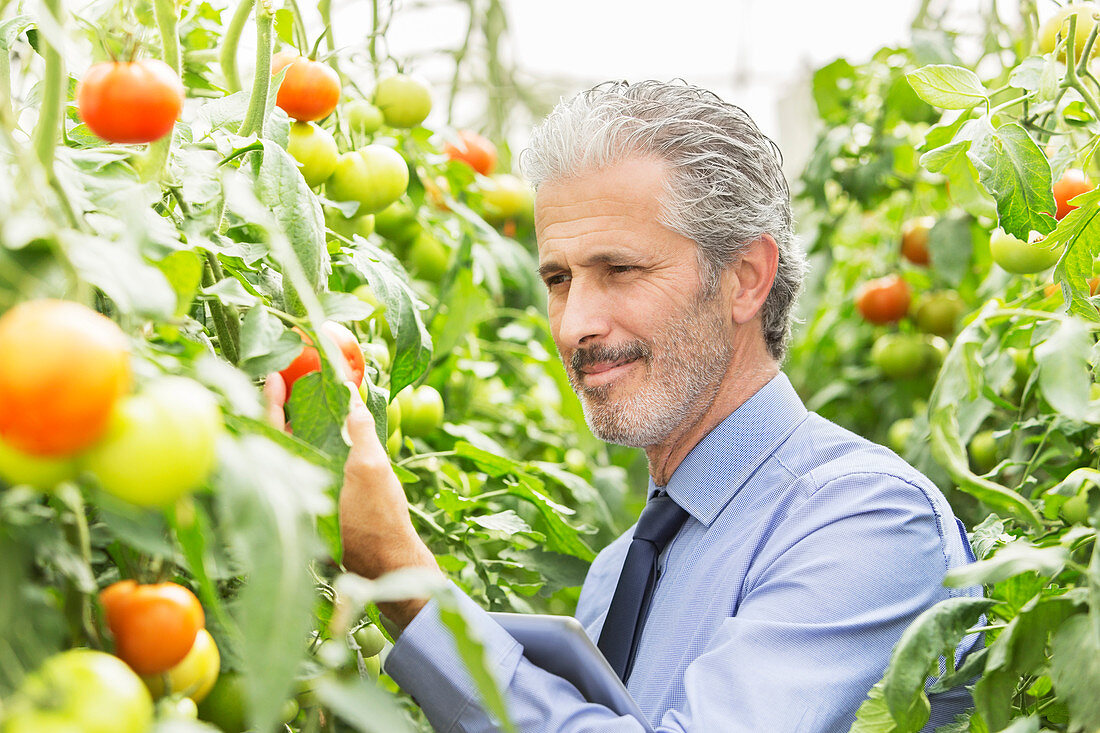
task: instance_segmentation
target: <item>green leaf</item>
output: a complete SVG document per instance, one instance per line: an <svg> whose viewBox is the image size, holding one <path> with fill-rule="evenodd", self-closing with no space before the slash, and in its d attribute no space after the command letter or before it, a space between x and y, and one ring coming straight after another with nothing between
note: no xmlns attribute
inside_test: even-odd
<svg viewBox="0 0 1100 733"><path fill-rule="evenodd" d="M961 67L946 65L928 65L907 74L906 78L920 98L935 106L946 109L968 109L988 100L988 94L978 76L971 71Z"/></svg>
<svg viewBox="0 0 1100 733"><path fill-rule="evenodd" d="M193 299L202 281L203 264L197 252L185 250L179 250L156 262L155 266L165 275L177 296L176 317L182 317L188 313Z"/></svg>
<svg viewBox="0 0 1100 733"><path fill-rule="evenodd" d="M532 528L512 510L509 509L495 514L467 517L468 521L485 529L508 536L516 534L532 535Z"/></svg>
<svg viewBox="0 0 1100 733"><path fill-rule="evenodd" d="M950 587L963 587L981 584L992 584L1012 576L1029 571L1034 571L1045 577L1054 577L1060 572L1070 557L1067 549L1061 546L1039 547L1022 540L1010 543L999 549L991 558L952 569L946 575L944 584Z"/></svg>
<svg viewBox="0 0 1100 733"><path fill-rule="evenodd" d="M289 241L292 251L314 292L319 293L325 289L331 269L330 260L325 241L325 229L320 202L302 178L295 159L282 147L271 140L261 140L264 152L256 180L256 194L270 208ZM300 312L290 277L284 283L290 309Z"/></svg>
<svg viewBox="0 0 1100 733"><path fill-rule="evenodd" d="M240 368L253 378L259 378L287 367L302 350L304 343L295 332L286 328L281 320L270 313L266 307L258 306L248 310L241 321L240 336Z"/></svg>
<svg viewBox="0 0 1100 733"><path fill-rule="evenodd" d="M931 172L937 172L947 177L952 199L971 215L993 217L996 212L996 204L978 182L978 174L969 156L971 137L980 127L978 120L969 120L961 127L952 141L930 150L921 156L920 164ZM931 130L927 139L932 140Z"/></svg>
<svg viewBox="0 0 1100 733"><path fill-rule="evenodd" d="M388 694L374 681L360 678L350 679L339 679L326 676L317 680L314 690L324 706L351 727L361 733L413 733L414 729L392 695Z"/></svg>
<svg viewBox="0 0 1100 733"><path fill-rule="evenodd" d="M454 450L457 456L471 460L479 469L492 477L497 478L512 473L521 472L523 464L508 458L493 454L464 441L460 441L455 444Z"/></svg>
<svg viewBox="0 0 1100 733"><path fill-rule="evenodd" d="M901 730L919 730L927 721L928 709L917 705L917 700L924 695L925 681L941 656L953 656L955 649L967 632L996 601L984 598L960 597L945 600L926 610L911 623L895 646L883 680L883 694L891 714ZM923 712L923 719L914 715L914 711Z"/></svg>
<svg viewBox="0 0 1100 733"><path fill-rule="evenodd" d="M921 725L899 725L891 714L884 697L883 682L878 682L870 689L868 699L863 702L858 710L853 726L849 729L849 733L915 733L920 730ZM904 718L908 720L927 720L930 713L930 704L927 697L923 694L916 699L916 705L911 709L906 711Z"/></svg>
<svg viewBox="0 0 1100 733"><path fill-rule="evenodd" d="M445 626L452 632L458 652L485 704L486 709L495 719L496 726L511 733L518 733L508 714L504 698L495 679L489 671L489 665L483 645L473 637L470 626L457 608L443 602L444 596L440 598L439 611L440 617Z"/></svg>
<svg viewBox="0 0 1100 733"><path fill-rule="evenodd" d="M949 215L938 220L929 233L929 249L931 258L935 263L935 273L953 286L957 287L970 270L973 248L971 225L972 219L968 216Z"/></svg>
<svg viewBox="0 0 1100 733"><path fill-rule="evenodd" d="M34 25L33 19L27 15L17 15L0 23L0 52L9 53L14 43L21 34Z"/></svg>
<svg viewBox="0 0 1100 733"><path fill-rule="evenodd" d="M229 543L247 578L230 610L241 633L233 645L240 656L242 674L247 694L248 720L256 730L274 730L282 702L290 696L297 668L305 657L314 604L314 583L308 567L321 546L314 530L314 515L332 513L334 506L324 491L330 481L329 473L286 453L274 443L252 434L235 441L232 449L219 452L218 481L221 524L228 533Z"/></svg>
<svg viewBox="0 0 1100 733"><path fill-rule="evenodd" d="M1052 407L1069 418L1080 421L1085 420L1088 409L1091 378L1089 360L1091 350L1095 341L1088 326L1081 321L1072 317L1063 320L1055 331L1033 350L1039 371L1039 385L1043 395Z"/></svg>
<svg viewBox="0 0 1100 733"><path fill-rule="evenodd" d="M1069 708L1071 721L1070 730L1083 730L1094 731L1100 728L1100 695L1095 694L1100 687L1100 642L1087 614L1082 614L1066 620L1052 640L1050 673L1056 694L1066 702Z"/></svg>
<svg viewBox="0 0 1100 733"><path fill-rule="evenodd" d="M968 155L978 173L979 181L996 200L1000 226L1006 231L1028 242L1032 230L1044 235L1054 229L1056 222L1051 213L1055 210L1050 167L1041 150L1023 127L1017 123L1007 123L994 131L987 118L983 118L980 125L974 128L975 134Z"/></svg>
<svg viewBox="0 0 1100 733"><path fill-rule="evenodd" d="M855 90L856 73L854 67L845 59L838 59L814 72L812 83L812 91L819 117L826 123L835 124L844 122L849 112L851 99Z"/></svg>
<svg viewBox="0 0 1100 733"><path fill-rule="evenodd" d="M164 273L144 260L136 251L118 242L110 242L98 237L66 230L64 234L66 254L84 280L99 288L118 305L119 309L159 320L169 320L176 311L176 294Z"/></svg>
<svg viewBox="0 0 1100 733"><path fill-rule="evenodd" d="M1034 675L1047 664L1047 642L1067 619L1082 610L1083 599L1077 595L1049 596L1036 595L1027 603L990 645L986 663L986 671L1004 670L1018 677Z"/></svg>
<svg viewBox="0 0 1100 733"><path fill-rule="evenodd" d="M290 426L296 436L331 456L335 466L342 466L347 455L348 447L342 433L344 422L350 409L350 395L347 388L337 377L328 361L322 358L322 370L304 376L295 381L287 405Z"/></svg>
<svg viewBox="0 0 1100 733"><path fill-rule="evenodd" d="M395 395L406 386L415 382L430 364L432 349L431 337L419 315L421 303L409 287L408 279L400 265L392 256L376 247L364 243L357 248L350 263L364 278L377 299L385 308L383 315L395 338L395 356L390 375L390 393Z"/></svg>
<svg viewBox="0 0 1100 733"><path fill-rule="evenodd" d="M1061 284L1064 293L1068 292L1067 300L1069 313L1093 322L1100 320L1095 306L1089 301L1090 289L1087 281L1093 274L1093 261L1100 252L1100 188L1077 196L1072 201L1078 206L1062 219L1045 241L1048 246L1064 248L1064 252L1054 271L1055 281Z"/></svg>
<svg viewBox="0 0 1100 733"><path fill-rule="evenodd" d="M294 46L295 44L293 29L294 25L294 19L292 11L287 8L280 8L274 12L274 27L277 38L284 44L290 46ZM308 49L303 49L303 53L308 53Z"/></svg>

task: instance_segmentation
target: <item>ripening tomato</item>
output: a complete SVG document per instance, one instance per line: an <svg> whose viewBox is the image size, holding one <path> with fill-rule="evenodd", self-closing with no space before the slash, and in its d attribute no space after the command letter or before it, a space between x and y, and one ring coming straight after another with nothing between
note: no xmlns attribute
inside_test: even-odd
<svg viewBox="0 0 1100 733"><path fill-rule="evenodd" d="M339 153L337 145L331 133L310 122L296 122L290 127L287 151L296 161L308 186L315 187L325 182L334 171Z"/></svg>
<svg viewBox="0 0 1100 733"><path fill-rule="evenodd" d="M1080 194L1093 190L1093 186L1089 178L1079 169L1067 169L1059 180L1053 184L1053 192L1056 202L1055 219L1060 220L1076 207L1068 202Z"/></svg>
<svg viewBox="0 0 1100 733"><path fill-rule="evenodd" d="M326 192L334 201L357 201L360 205L357 214L371 214L379 212L400 198L406 191L409 181L409 170L406 161L396 150L380 144L372 144L358 150L339 155L335 169L327 183Z"/></svg>
<svg viewBox="0 0 1100 733"><path fill-rule="evenodd" d="M77 460L72 457L47 457L28 454L13 447L0 440L0 486L5 482L10 485L27 485L43 490L50 490L58 484L71 479L77 475L79 468Z"/></svg>
<svg viewBox="0 0 1100 733"><path fill-rule="evenodd" d="M934 217L927 216L909 220L902 225L901 255L913 263L919 265L928 265L930 261L930 253L928 247L930 231L935 223Z"/></svg>
<svg viewBox="0 0 1100 733"><path fill-rule="evenodd" d="M121 143L146 143L154 141L170 133L181 112L184 99L184 88L177 74L165 62L155 59L144 59L132 62L102 62L91 67L80 82L76 91L77 105L80 117L97 136L110 142Z"/></svg>
<svg viewBox="0 0 1100 733"><path fill-rule="evenodd" d="M0 437L15 449L37 456L65 456L85 448L97 441L103 434L116 401L129 389L131 378L128 340L119 327L108 318L76 302L43 299L21 303L0 318Z"/></svg>
<svg viewBox="0 0 1100 733"><path fill-rule="evenodd" d="M162 674L144 676L143 680L154 697L158 698L167 695L183 695L197 703L202 701L214 686L220 671L220 652L211 634L204 628L198 631L193 644L185 657L177 664Z"/></svg>
<svg viewBox="0 0 1100 733"><path fill-rule="evenodd" d="M855 303L857 309L868 322L876 324L884 324L898 321L908 313L911 297L909 286L899 275L894 274L869 281L863 284L857 292Z"/></svg>
<svg viewBox="0 0 1100 733"><path fill-rule="evenodd" d="M376 85L373 96L373 104L381 110L387 125L398 128L411 128L417 126L426 119L432 108L430 88L426 82L415 76L398 74L380 80Z"/></svg>
<svg viewBox="0 0 1100 733"><path fill-rule="evenodd" d="M506 220L520 218L527 220L531 219L533 208L533 197L530 187L517 177L510 174L497 174L482 180L481 186L482 194L482 214L486 221L492 224L501 224Z"/></svg>
<svg viewBox="0 0 1100 733"><path fill-rule="evenodd" d="M343 325L332 321L328 321L322 324L321 330L324 336L330 339L340 350L346 361L345 370L340 378L352 381L357 385L361 384L365 371L365 363L361 348L353 333ZM321 370L320 357L310 338L299 329L295 328L305 343L302 350L292 363L280 372L286 384L288 399L295 382L304 375ZM334 365L339 372L341 365Z"/></svg>
<svg viewBox="0 0 1100 733"><path fill-rule="evenodd" d="M476 132L469 130L460 130L457 134L457 140L455 144L447 142L444 147L444 151L449 159L464 162L480 174L488 176L494 171L497 161L497 149L491 141Z"/></svg>
<svg viewBox="0 0 1100 733"><path fill-rule="evenodd" d="M199 631L205 627L205 616L201 605L191 590L172 582L141 585L132 580L123 580L112 584L100 592L100 602L103 607L107 624L115 640L116 654L141 675L151 675L168 671L181 662L193 647Z"/></svg>
<svg viewBox="0 0 1100 733"><path fill-rule="evenodd" d="M318 120L328 116L335 110L340 96L340 80L336 72L329 65L301 56L293 51L282 51L272 56L271 71L273 75L285 68L285 74L278 91L276 104L292 118L305 122Z"/></svg>
<svg viewBox="0 0 1100 733"><path fill-rule="evenodd" d="M82 457L83 465L95 475L103 491L138 506L157 508L169 506L196 489L204 482L216 464L216 443L224 429L220 407L212 393L195 381L183 377L171 376L154 380L138 394L122 400L113 413L105 436Z"/></svg>

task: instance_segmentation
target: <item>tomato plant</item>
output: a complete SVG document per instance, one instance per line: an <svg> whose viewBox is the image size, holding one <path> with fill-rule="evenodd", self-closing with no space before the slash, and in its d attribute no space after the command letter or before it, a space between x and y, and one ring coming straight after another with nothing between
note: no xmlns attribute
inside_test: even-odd
<svg viewBox="0 0 1100 733"><path fill-rule="evenodd" d="M341 377L358 385L363 380L365 365L363 354L358 341L350 330L336 322L329 321L322 324L321 333L335 344L345 359L344 372ZM288 396L296 380L307 374L319 371L321 367L320 356L309 337L299 331L305 343L298 355L291 364L280 372L286 384Z"/></svg>
<svg viewBox="0 0 1100 733"><path fill-rule="evenodd" d="M426 119L432 108L431 92L427 83L417 77L404 74L399 74L382 78L375 87L372 102L381 111L387 125L398 128L411 128L417 126Z"/></svg>
<svg viewBox="0 0 1100 733"><path fill-rule="evenodd" d="M130 385L129 344L123 332L109 319L77 303L67 301L37 300L21 304L0 317L0 403L5 407L0 413L0 437L17 449L39 456L62 456L86 448L100 438L106 429L111 410Z"/></svg>
<svg viewBox="0 0 1100 733"><path fill-rule="evenodd" d="M283 51L276 54L271 61L271 74L286 70L278 91L276 104L295 120L309 122L325 118L335 110L340 97L340 80L335 71L326 64L301 56L293 51Z"/></svg>
<svg viewBox="0 0 1100 733"><path fill-rule="evenodd" d="M80 117L95 134L107 141L117 143L149 143L170 134L183 106L184 88L176 72L160 59L145 59L132 62L105 62L92 66L81 79L77 89L76 98Z"/></svg>
<svg viewBox="0 0 1100 733"><path fill-rule="evenodd" d="M191 591L175 583L140 585L130 579L111 584L100 593L100 601L104 610L106 622L114 638L117 655L141 675L150 675L165 672L179 664L193 647L198 633L205 626L205 617L201 604Z"/></svg>
<svg viewBox="0 0 1100 733"><path fill-rule="evenodd" d="M104 491L139 506L165 507L198 488L211 472L216 462L216 443L223 430L221 410L212 394L194 381L181 377L163 377L151 383L137 394L122 400L113 412L105 436L83 456L82 463L97 479Z"/></svg>

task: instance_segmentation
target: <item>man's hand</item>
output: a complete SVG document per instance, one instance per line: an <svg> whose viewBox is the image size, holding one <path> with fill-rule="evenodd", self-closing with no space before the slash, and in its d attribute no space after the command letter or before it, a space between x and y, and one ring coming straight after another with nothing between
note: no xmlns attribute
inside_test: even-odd
<svg viewBox="0 0 1100 733"><path fill-rule="evenodd" d="M351 398L346 427L351 446L344 470L344 481L339 500L339 516L344 553L343 562L347 569L370 579L398 569L413 567L428 568L443 576L431 552L419 537L411 523L407 499L386 452L376 433L374 419L355 386L347 381ZM283 421L282 405L287 391L280 374L269 375L264 391L269 420L281 428ZM426 603L426 598L379 604L380 611L403 629Z"/></svg>

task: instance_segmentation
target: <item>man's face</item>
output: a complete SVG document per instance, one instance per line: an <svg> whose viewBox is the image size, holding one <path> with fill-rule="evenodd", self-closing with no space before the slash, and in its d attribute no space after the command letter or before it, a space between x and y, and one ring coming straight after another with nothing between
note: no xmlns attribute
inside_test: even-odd
<svg viewBox="0 0 1100 733"><path fill-rule="evenodd" d="M536 228L542 277L548 288L548 308L552 334L572 384L581 400L588 425L601 440L644 448L662 443L687 419L698 418L710 404L731 362L733 321L722 310L720 297L704 297L694 242L658 224L665 174L663 165L650 159L633 159L599 171L541 185L536 202Z"/></svg>

